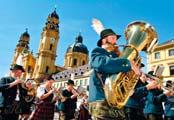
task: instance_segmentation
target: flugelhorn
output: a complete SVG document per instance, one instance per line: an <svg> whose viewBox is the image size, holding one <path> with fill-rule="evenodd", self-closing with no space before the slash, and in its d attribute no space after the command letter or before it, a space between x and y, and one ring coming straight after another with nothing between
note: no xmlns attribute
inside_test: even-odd
<svg viewBox="0 0 174 120"><path fill-rule="evenodd" d="M170 80L165 82L162 84L162 89L165 91L169 91L173 94L171 95L174 95L174 82Z"/></svg>
<svg viewBox="0 0 174 120"><path fill-rule="evenodd" d="M162 76L159 77L150 75L149 74L145 74L147 78L153 79L153 80L157 81L158 84L160 84L162 90L164 91L168 90L166 91L171 91L172 93L173 95L174 93L174 82L170 81L172 82L166 82L168 81L164 82L166 81L162 81ZM148 83L151 81L147 81Z"/></svg>

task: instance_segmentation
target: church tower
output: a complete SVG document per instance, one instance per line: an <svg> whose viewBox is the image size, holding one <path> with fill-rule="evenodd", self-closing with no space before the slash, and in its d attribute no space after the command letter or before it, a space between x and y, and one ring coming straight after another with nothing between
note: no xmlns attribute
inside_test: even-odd
<svg viewBox="0 0 174 120"><path fill-rule="evenodd" d="M38 55L36 59L35 70L34 68L33 78L38 79L44 76L55 72L56 70L55 64L56 56L57 45L59 40L59 25L58 27L59 21L59 17L56 12L56 10L54 10L48 17L42 32L41 34L41 38L38 53Z"/></svg>
<svg viewBox="0 0 174 120"><path fill-rule="evenodd" d="M24 50L24 49L28 51L29 50L29 46L30 34L29 36L28 31L26 28L26 31L21 35L17 45L15 49L14 55L12 63L12 66L14 63L15 65L19 56L20 55L21 55Z"/></svg>
<svg viewBox="0 0 174 120"><path fill-rule="evenodd" d="M67 51L66 52L64 63L64 67L68 69L71 68L73 68L78 67L83 65L88 64L89 60L88 54L89 52L87 48L83 43L83 38L80 33L76 38L74 43L68 47Z"/></svg>

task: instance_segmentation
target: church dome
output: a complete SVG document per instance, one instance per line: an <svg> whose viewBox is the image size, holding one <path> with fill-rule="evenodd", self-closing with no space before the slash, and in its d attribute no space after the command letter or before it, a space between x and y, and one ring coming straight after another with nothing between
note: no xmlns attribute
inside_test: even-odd
<svg viewBox="0 0 174 120"><path fill-rule="evenodd" d="M80 35L79 34L75 41L75 43L74 43L68 47L67 51L65 52L67 53L76 52L80 52L88 55L89 52L87 48L83 43L83 37Z"/></svg>

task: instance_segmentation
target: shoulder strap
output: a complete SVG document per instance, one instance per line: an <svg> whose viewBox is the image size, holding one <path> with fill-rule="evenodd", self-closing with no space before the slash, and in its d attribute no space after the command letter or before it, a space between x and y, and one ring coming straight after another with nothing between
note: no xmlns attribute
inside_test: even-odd
<svg viewBox="0 0 174 120"><path fill-rule="evenodd" d="M102 87L104 90L104 83L102 79L102 74L97 72L98 71L94 70L97 77L100 81Z"/></svg>

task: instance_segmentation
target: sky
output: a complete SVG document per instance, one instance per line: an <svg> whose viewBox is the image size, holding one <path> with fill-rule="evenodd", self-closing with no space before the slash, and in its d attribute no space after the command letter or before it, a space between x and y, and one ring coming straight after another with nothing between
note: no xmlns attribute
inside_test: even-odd
<svg viewBox="0 0 174 120"><path fill-rule="evenodd" d="M14 54L14 50L21 34L28 28L28 32L30 35L30 50L33 50L35 57L38 50L42 30L45 25L46 20L49 14L53 12L56 6L56 11L59 16L59 20L60 22L59 27L60 33L60 37L57 49L56 65L63 66L65 53L69 45L73 43L80 32L83 38L83 43L88 47L89 53L94 49L99 38L99 35L95 32L91 26L93 17L99 19L103 24L105 28L112 28L117 34L121 34L123 36L119 39L118 44L123 44L126 42L124 32L128 24L133 21L142 20L147 22L154 26L158 35L159 43L161 43L170 40L174 37L174 15L173 10L174 0L110 0L0 0L0 65L0 77L2 77L9 72L9 70L12 60ZM142 53L143 61L146 62L146 55Z"/></svg>

